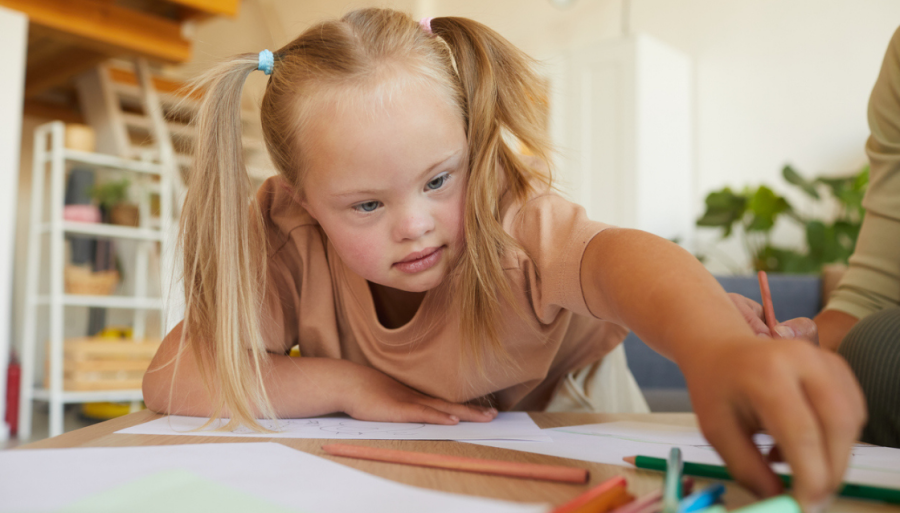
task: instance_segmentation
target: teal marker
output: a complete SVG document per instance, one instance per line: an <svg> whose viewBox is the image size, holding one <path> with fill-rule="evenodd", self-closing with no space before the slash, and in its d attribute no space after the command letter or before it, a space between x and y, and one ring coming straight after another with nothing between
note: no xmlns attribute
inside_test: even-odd
<svg viewBox="0 0 900 513"><path fill-rule="evenodd" d="M679 506L679 502L681 498L681 487L683 464L681 452L678 447L673 447L670 451L669 457L667 462L664 488L662 513L678 513Z"/></svg>

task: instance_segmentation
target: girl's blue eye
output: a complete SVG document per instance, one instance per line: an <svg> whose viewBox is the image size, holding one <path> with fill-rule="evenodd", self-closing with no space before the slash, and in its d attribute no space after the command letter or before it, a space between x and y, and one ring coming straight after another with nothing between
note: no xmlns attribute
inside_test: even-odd
<svg viewBox="0 0 900 513"><path fill-rule="evenodd" d="M367 213L372 212L377 209L381 202L375 201L368 201L354 206L353 208L358 211Z"/></svg>
<svg viewBox="0 0 900 513"><path fill-rule="evenodd" d="M442 173L427 183L426 187L431 190L435 190L441 188L449 178L449 173Z"/></svg>

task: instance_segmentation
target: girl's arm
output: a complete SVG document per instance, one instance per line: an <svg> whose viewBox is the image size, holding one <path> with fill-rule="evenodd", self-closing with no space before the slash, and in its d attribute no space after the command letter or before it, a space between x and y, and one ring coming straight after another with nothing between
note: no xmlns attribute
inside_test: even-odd
<svg viewBox="0 0 900 513"><path fill-rule="evenodd" d="M680 365L689 386L692 403L702 431L718 451L737 480L759 495L768 496L779 492L782 486L752 441L751 435L762 428L774 437L794 473L794 494L807 507L820 504L840 485L852 447L865 420L865 404L858 385L847 365L836 354L820 349L806 341L763 338L756 336L718 283L693 256L667 240L636 230L608 229L595 236L584 252L581 275L583 293L588 306L596 316L630 327L642 340Z"/></svg>
<svg viewBox="0 0 900 513"><path fill-rule="evenodd" d="M344 412L359 420L394 422L423 422L437 424L455 424L460 421L490 421L496 416L496 410L452 403L428 396L411 389L375 369L340 359L304 357L297 358L270 353L264 380L268 395L279 418L302 418L338 412ZM187 347L176 361L183 325L179 323L164 339L143 380L143 393L145 402L150 409L161 413L206 417L212 415L213 401L203 382L192 351Z"/></svg>

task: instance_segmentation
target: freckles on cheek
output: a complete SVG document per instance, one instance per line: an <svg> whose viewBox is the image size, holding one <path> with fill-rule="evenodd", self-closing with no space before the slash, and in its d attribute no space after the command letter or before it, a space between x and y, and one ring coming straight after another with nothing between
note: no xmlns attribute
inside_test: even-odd
<svg viewBox="0 0 900 513"><path fill-rule="evenodd" d="M377 237L373 237L371 233L367 233L364 231L357 233L347 233L336 246L347 264L357 272L362 273L370 272L378 266L380 255L380 249L377 243Z"/></svg>

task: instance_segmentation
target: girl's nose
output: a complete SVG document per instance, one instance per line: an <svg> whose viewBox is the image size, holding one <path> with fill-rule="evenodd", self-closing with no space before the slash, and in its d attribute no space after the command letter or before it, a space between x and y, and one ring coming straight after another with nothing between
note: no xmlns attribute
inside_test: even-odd
<svg viewBox="0 0 900 513"><path fill-rule="evenodd" d="M433 218L428 212L414 208L405 211L396 226L395 233L399 240L416 240L427 234L434 229L434 222Z"/></svg>

